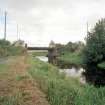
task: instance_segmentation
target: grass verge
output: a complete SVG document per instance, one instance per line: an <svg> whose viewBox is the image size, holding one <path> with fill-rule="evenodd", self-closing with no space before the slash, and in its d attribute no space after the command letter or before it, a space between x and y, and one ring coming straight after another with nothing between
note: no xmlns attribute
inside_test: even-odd
<svg viewBox="0 0 105 105"><path fill-rule="evenodd" d="M94 86L86 85L88 84L84 85L80 84L78 80L76 79L64 77L66 76L64 74L60 74L57 68L47 63L42 62L37 59L29 58L28 62L30 63L31 67L29 69L29 73L33 78L35 80L38 82L40 88L46 93L48 101L49 101L51 105L104 105L105 101L105 89L104 87L96 88Z"/></svg>

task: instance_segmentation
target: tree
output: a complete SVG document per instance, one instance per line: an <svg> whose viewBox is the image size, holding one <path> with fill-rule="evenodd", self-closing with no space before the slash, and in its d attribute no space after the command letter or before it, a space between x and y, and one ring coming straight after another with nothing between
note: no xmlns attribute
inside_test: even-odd
<svg viewBox="0 0 105 105"><path fill-rule="evenodd" d="M3 39L2 41L0 38L0 57L7 56L8 54L8 50L10 47L11 43L8 41Z"/></svg>
<svg viewBox="0 0 105 105"><path fill-rule="evenodd" d="M86 45L83 52L84 52L84 60L86 64L92 63L96 64L105 60L105 19L100 19L102 20L99 20L96 24L94 28L91 32L89 32L87 37L86 40Z"/></svg>

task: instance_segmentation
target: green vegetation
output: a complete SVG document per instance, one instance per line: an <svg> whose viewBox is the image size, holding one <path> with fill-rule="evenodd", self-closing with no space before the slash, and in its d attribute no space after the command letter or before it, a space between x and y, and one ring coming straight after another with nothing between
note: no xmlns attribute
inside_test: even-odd
<svg viewBox="0 0 105 105"><path fill-rule="evenodd" d="M84 47L84 43L80 41L78 42L74 42L76 43L70 42L69 42L65 45L60 44L56 44L57 52L58 50L59 55L61 55L65 52L71 52L72 53L77 52L81 52L81 51Z"/></svg>
<svg viewBox="0 0 105 105"><path fill-rule="evenodd" d="M105 103L105 87L101 87L97 88L92 85L80 83L79 79L78 78L66 77L65 73L60 73L57 67L55 67L52 65L38 60L38 59L31 57L34 56L46 56L48 52L35 52L30 56L19 56L15 58L17 59L12 59L12 61L5 62L0 64L0 105L26 105L30 104L34 105L37 104L36 99L39 99L39 104L44 99L45 103L46 101L45 97L42 99L43 95L40 90L41 89L46 95L47 100L49 101L50 105L104 105ZM89 64L93 63L100 67L105 69L105 19L102 19L102 20L98 22L92 32L89 32L88 36L86 39L86 46L81 42L75 43L69 42L68 44L64 45L57 44L56 47L58 51L59 56L58 59L65 62L72 64L80 65L85 64L83 63ZM0 57L13 56L15 56L20 55L25 53L25 49L24 48L20 46L16 46L7 41L3 40L0 40ZM93 72L94 75L94 71L93 69L90 71L88 72ZM36 103L34 103L35 100ZM46 105L48 104L43 104Z"/></svg>
<svg viewBox="0 0 105 105"><path fill-rule="evenodd" d="M70 77L66 77L65 74L61 73L59 73L58 68L57 68L50 64L46 63L43 62L30 56L26 59L26 56L23 60L23 58L21 55L20 58L9 58L9 59L8 63L2 64L0 64L0 80L2 85L0 85L0 89L2 89L2 92L0 94L0 104L3 105L28 105L25 103L29 102L33 102L30 100L36 100L35 97L31 96L34 94L36 96L35 94L40 94L38 89L36 93L36 91L35 89L40 88L46 95L47 100L49 101L50 105L104 105L105 101L105 87L95 88L94 86L85 84L86 85L81 84L78 79L75 79ZM5 89L8 89L7 93L5 94L2 94L3 91L5 93ZM28 63L28 67L27 70L25 70L27 65ZM40 101L42 101L41 97L40 99L39 97ZM34 86L38 86L36 87L34 88ZM38 85L34 85L36 84L38 84ZM31 104L34 105L34 104L35 103ZM38 95L41 96L43 95ZM32 103L27 103L30 104ZM5 79L5 83L4 81Z"/></svg>
<svg viewBox="0 0 105 105"><path fill-rule="evenodd" d="M12 46L9 48L8 55L11 56L21 55L25 53L25 49L23 47L19 46Z"/></svg>
<svg viewBox="0 0 105 105"><path fill-rule="evenodd" d="M8 66L4 64L0 64L0 76L2 76L7 70Z"/></svg>
<svg viewBox="0 0 105 105"><path fill-rule="evenodd" d="M33 58L29 59L29 63L31 63L31 66L29 72L34 79L39 83L39 87L47 94L48 101L49 101L51 105L73 105L74 101L74 96L75 98L77 91L76 93L77 89L77 85L79 85L79 84L78 80L74 80L74 82L71 78L71 80L67 78L66 78L64 74L59 74L59 72L57 68L49 64L45 63L42 62L37 59L31 59Z"/></svg>
<svg viewBox="0 0 105 105"><path fill-rule="evenodd" d="M8 91L6 95L6 92L3 96L3 88L1 93L1 90L0 93L0 105L19 105L17 104L22 105L23 105L22 102L23 102L22 98L22 94L19 92L18 91L13 95L8 96L7 94L10 92ZM0 84L1 82L0 86L0 90L3 85L5 86L5 85L9 87L6 88L9 90L12 90L8 88L11 88L10 82L9 85L10 86L6 85L9 83L7 81L8 81L10 80L8 79L7 78L11 78L9 77L8 76L9 72L9 68L10 62L13 62L11 61L13 57L10 58L9 56L9 58L4 60L6 61L0 64ZM4 81L6 78L8 80L6 81L4 82L2 82L2 79L3 79ZM6 87L4 87L4 91L5 89ZM5 78L4 80L3 78ZM1 94L2 92L2 96Z"/></svg>
<svg viewBox="0 0 105 105"><path fill-rule="evenodd" d="M36 52L38 51L34 52L31 54L35 57L36 56L47 56L48 52L46 51L47 52L43 51L38 52L40 51Z"/></svg>
<svg viewBox="0 0 105 105"><path fill-rule="evenodd" d="M22 55L23 56L8 57L8 62L1 64L0 65L0 105L49 105L46 99L44 94L43 94L37 86L37 84L34 80L34 83L32 77L28 74L27 70L29 65L27 61L27 57Z"/></svg>
<svg viewBox="0 0 105 105"><path fill-rule="evenodd" d="M19 92L17 92L17 94L13 96L0 96L0 103L2 103L2 105L25 105L23 103L24 101L22 99L22 94ZM21 100L21 101L20 102L20 100Z"/></svg>
<svg viewBox="0 0 105 105"><path fill-rule="evenodd" d="M87 78L87 80L91 79L90 80L89 82L95 85L96 86L104 86L105 84L104 80L105 74L105 70L102 69L105 69L105 19L102 19L98 21L95 26L91 32L88 32L88 34L86 40L86 46L84 47L83 54L83 59L84 63L88 66L89 65L91 66L90 69L86 69L85 72L86 70L85 74ZM91 78L92 76L92 80ZM93 69L94 68L96 69Z"/></svg>
<svg viewBox="0 0 105 105"><path fill-rule="evenodd" d="M60 74L57 68L47 63L42 62L37 59L29 58L28 62L32 65L31 66L29 70L30 75L38 82L40 88L46 93L48 101L49 101L51 105L104 105L105 101L105 89L104 87L96 88L94 86L88 85L87 84L83 85L76 79L69 77L71 78L65 77L65 75L64 74Z"/></svg>
<svg viewBox="0 0 105 105"><path fill-rule="evenodd" d="M104 61L105 59L105 19L102 19L98 21L95 26L93 30L92 31L88 33L88 35L86 39L86 45L84 49L84 61L86 64L90 64L93 63L97 64Z"/></svg>
<svg viewBox="0 0 105 105"><path fill-rule="evenodd" d="M16 78L17 81L19 81L29 78L25 75L22 75L21 77L21 75L17 75Z"/></svg>
<svg viewBox="0 0 105 105"><path fill-rule="evenodd" d="M56 46L58 53L59 57L58 58L59 61L62 61L62 63L73 64L78 65L82 65L83 63L82 51L84 47L84 44L82 42L78 42L74 43L72 42L67 43L66 45L56 44Z"/></svg>
<svg viewBox="0 0 105 105"><path fill-rule="evenodd" d="M75 99L75 104L73 105L104 105L105 101L105 87L96 88L93 86L88 85L84 86L82 89L81 87L82 91L79 92Z"/></svg>
<svg viewBox="0 0 105 105"><path fill-rule="evenodd" d="M5 57L10 56L19 55L25 53L25 49L21 46L16 46L10 43L9 41L5 40L0 40L0 57Z"/></svg>
<svg viewBox="0 0 105 105"><path fill-rule="evenodd" d="M0 57L3 57L8 55L10 46L10 42L9 41L1 40L0 41Z"/></svg>
<svg viewBox="0 0 105 105"><path fill-rule="evenodd" d="M61 57L59 57L60 60L66 62L70 64L81 65L83 64L82 55L80 53L76 52L73 53L69 52L64 52L63 56L62 54Z"/></svg>
<svg viewBox="0 0 105 105"><path fill-rule="evenodd" d="M98 67L103 68L105 69L105 62L101 62L103 63L99 63L98 66Z"/></svg>

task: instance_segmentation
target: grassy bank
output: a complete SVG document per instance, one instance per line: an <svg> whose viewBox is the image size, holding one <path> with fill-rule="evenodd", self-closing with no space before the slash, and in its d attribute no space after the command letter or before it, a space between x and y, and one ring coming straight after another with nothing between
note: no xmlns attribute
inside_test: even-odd
<svg viewBox="0 0 105 105"><path fill-rule="evenodd" d="M42 62L36 59L31 59L33 58L29 59L29 63L31 63L31 67L29 71L29 72L34 79L39 83L39 87L47 94L47 98L51 105L73 105L74 99L75 94L76 96L77 90L77 84L79 88L79 84L78 80L74 80L74 82L71 78L71 80L67 80L69 79L64 77L66 76L63 74L60 75L57 68L49 64L45 63Z"/></svg>
<svg viewBox="0 0 105 105"><path fill-rule="evenodd" d="M51 105L104 105L105 101L105 88L95 88L94 86L90 86L86 84L87 85L83 85L76 79L64 77L66 76L63 74L59 74L58 69L55 67L51 65L40 61L36 59L30 58L29 57L28 61L31 66L28 71L31 76L32 76L34 80L38 82L40 88L46 93L48 101L49 101Z"/></svg>
<svg viewBox="0 0 105 105"><path fill-rule="evenodd" d="M39 52L35 51L37 52L32 52L32 54L34 57L37 56L47 56L48 52L46 51L37 51Z"/></svg>
<svg viewBox="0 0 105 105"><path fill-rule="evenodd" d="M64 52L64 54L59 57L59 60L72 64L78 65L82 65L83 64L82 55L80 53L76 52L73 53L69 52Z"/></svg>
<svg viewBox="0 0 105 105"><path fill-rule="evenodd" d="M13 57L8 59L8 62L0 64L0 105L49 105L46 100L46 97L50 104L51 105L104 105L105 101L105 87L95 88L94 86L86 85L81 84L78 80L78 77L77 79L65 77L65 75L59 73L58 68L54 67L54 66L47 63L42 62L37 59L33 58L30 56L16 56L18 57ZM44 92L45 94L42 93Z"/></svg>

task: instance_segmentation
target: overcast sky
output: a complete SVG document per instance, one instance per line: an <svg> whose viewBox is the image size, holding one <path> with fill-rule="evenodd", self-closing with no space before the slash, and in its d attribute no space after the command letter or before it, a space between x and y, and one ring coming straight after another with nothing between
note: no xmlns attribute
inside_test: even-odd
<svg viewBox="0 0 105 105"><path fill-rule="evenodd" d="M17 40L17 23L18 25L19 37L29 44L32 45L39 45L43 46L48 45L48 43L52 40L57 43L66 43L70 41L79 41L79 40L83 41L86 35L86 24L88 21L90 30L94 25L97 20L105 17L105 0L0 0L0 38L4 37L3 36L3 32L4 28L3 24L4 20L3 13L5 10L8 12L7 19L7 39L12 41Z"/></svg>

